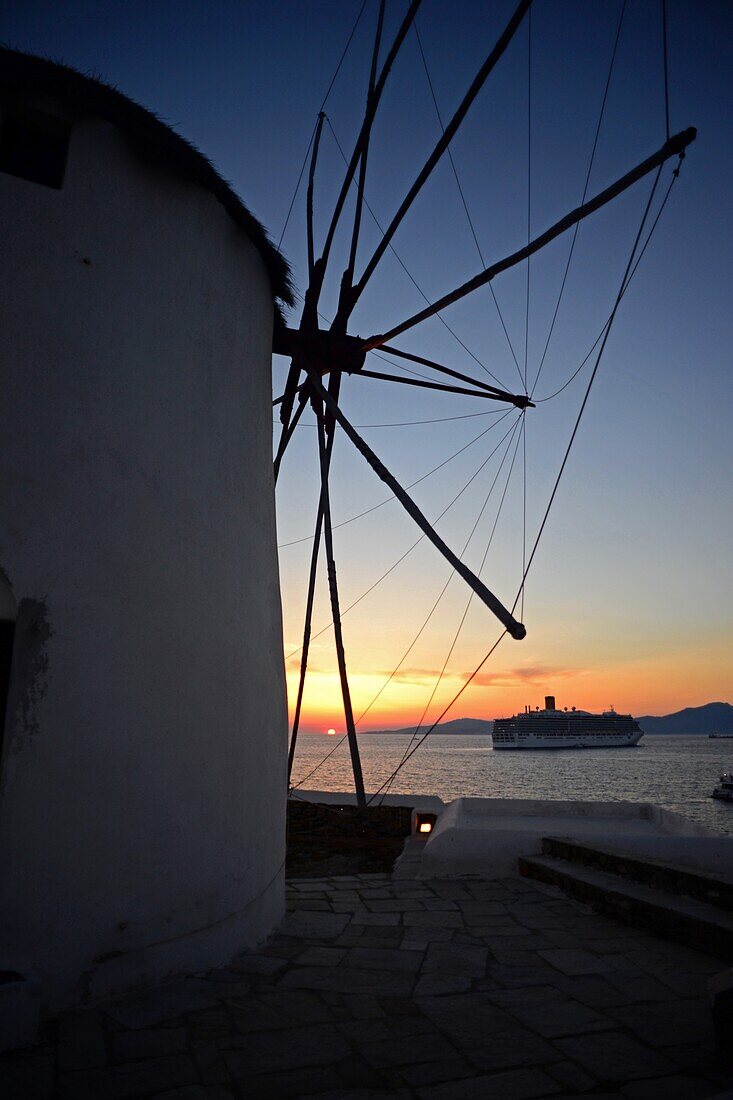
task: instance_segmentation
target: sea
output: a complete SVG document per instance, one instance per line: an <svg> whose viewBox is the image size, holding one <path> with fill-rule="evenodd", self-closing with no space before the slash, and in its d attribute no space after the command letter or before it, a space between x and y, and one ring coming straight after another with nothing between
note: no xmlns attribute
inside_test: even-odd
<svg viewBox="0 0 733 1100"><path fill-rule="evenodd" d="M650 802L682 814L717 831L733 835L733 805L710 797L722 771L733 771L733 740L711 739L704 735L646 735L636 747L603 749L524 751L493 751L490 735L430 735L392 781L388 792L395 794L434 794L447 801L463 796ZM327 791L354 791L348 743L325 734L300 734L291 778L296 788ZM358 739L365 784L368 794L380 787L396 768L410 742L410 736L389 734L361 734Z"/></svg>

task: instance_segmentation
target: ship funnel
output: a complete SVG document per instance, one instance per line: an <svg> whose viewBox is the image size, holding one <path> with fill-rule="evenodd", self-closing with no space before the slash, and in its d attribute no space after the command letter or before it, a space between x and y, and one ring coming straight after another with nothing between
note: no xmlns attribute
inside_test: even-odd
<svg viewBox="0 0 733 1100"><path fill-rule="evenodd" d="M556 710L555 703L555 696L545 696L545 709L549 711L550 710Z"/></svg>

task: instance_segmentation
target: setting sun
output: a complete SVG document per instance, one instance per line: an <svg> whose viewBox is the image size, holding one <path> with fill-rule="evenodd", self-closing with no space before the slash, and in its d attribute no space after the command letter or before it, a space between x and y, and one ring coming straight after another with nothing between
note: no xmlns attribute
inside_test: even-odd
<svg viewBox="0 0 733 1100"><path fill-rule="evenodd" d="M327 729L326 733L330 736L335 736L336 732L336 730L332 727Z"/></svg>

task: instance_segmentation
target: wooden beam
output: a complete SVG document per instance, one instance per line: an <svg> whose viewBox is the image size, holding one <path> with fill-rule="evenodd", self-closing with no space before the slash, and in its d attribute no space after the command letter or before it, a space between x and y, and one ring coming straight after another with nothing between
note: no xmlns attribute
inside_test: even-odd
<svg viewBox="0 0 733 1100"><path fill-rule="evenodd" d="M313 202L314 180L319 147L325 115L322 110L318 116L310 165L307 192L306 212L307 232L307 248L309 279L313 278L315 262L313 224Z"/></svg>
<svg viewBox="0 0 733 1100"><path fill-rule="evenodd" d="M347 170L334 210L321 257L315 263L315 278L311 286L311 296L308 307L316 309L335 232L358 164L363 150L368 140L377 110L389 72L409 30L420 6L421 0L412 0L390 49L376 83L371 102L368 107Z"/></svg>
<svg viewBox="0 0 733 1100"><path fill-rule="evenodd" d="M316 371L309 370L308 375L316 395L321 398L351 441L378 475L383 480L424 533L484 603L496 616L516 640L522 639L526 634L526 628L515 619L499 600L469 568L457 556L437 533L422 512L347 419L337 404L324 388Z"/></svg>
<svg viewBox="0 0 733 1100"><path fill-rule="evenodd" d="M277 453L274 462L274 480L277 481L282 460L286 449L301 417L306 404L308 395L306 386L299 391L299 406L287 425L282 426L281 434Z"/></svg>
<svg viewBox="0 0 733 1100"><path fill-rule="evenodd" d="M323 487L320 492L315 532L311 552L309 579L307 594L299 683L289 752L288 779L290 779L300 721L303 695L308 662L312 615L317 572L318 559L324 519ZM326 459L327 473L330 469L334 442L333 427L333 418L330 417L331 424L326 423L327 440L326 447ZM340 372L333 372L329 379L329 392L333 400L338 401L340 389ZM307 391L307 381L300 390L301 400L305 403L310 395ZM322 402L316 401L317 406L322 409Z"/></svg>
<svg viewBox="0 0 733 1100"><path fill-rule="evenodd" d="M545 232L518 251L492 265L448 294L382 335L373 336L362 343L366 351L381 347L390 340L446 308L492 280L495 276L528 258L561 234L615 198L674 155L680 155L695 138L697 131L693 126L673 137L659 150L595 197L566 215Z"/></svg>
<svg viewBox="0 0 733 1100"><path fill-rule="evenodd" d="M490 74L506 50L533 0L521 0L504 30L478 72L462 101L389 225L357 284L352 295L351 308L355 305L408 210L452 140L479 92Z"/></svg>
<svg viewBox="0 0 733 1100"><path fill-rule="evenodd" d="M500 396L504 399L511 400L520 407L525 407L530 403L525 396L512 395L503 390L426 358L396 348L392 345L383 345L382 350L388 353L407 360L430 368L446 375L468 383L474 386L490 392L496 396Z"/></svg>
<svg viewBox="0 0 733 1100"><path fill-rule="evenodd" d="M357 805L362 808L366 806L366 800L347 671L341 620L336 569L334 556L328 480L330 462L326 442L325 418L322 403L313 402L317 420L321 476L321 498L323 515L324 537L326 551L329 587L336 649L342 692L345 720L354 776ZM323 395L331 401L331 397L323 389Z"/></svg>
<svg viewBox="0 0 733 1100"><path fill-rule="evenodd" d="M363 208L371 130L371 127L363 146L360 160L359 173L350 251L347 266L342 276L338 307L332 326L333 331L345 332L350 311L348 304L352 288ZM367 115L369 113L375 89L376 72L384 19L386 0L380 0L375 39L370 70L366 108Z"/></svg>
<svg viewBox="0 0 733 1100"><path fill-rule="evenodd" d="M422 388L493 400L510 402L519 408L534 407L533 403L524 395L512 395L501 391L493 392L487 392L482 389L470 389L421 379L405 377L364 369L354 372L353 377L365 377Z"/></svg>
<svg viewBox="0 0 733 1100"><path fill-rule="evenodd" d="M301 654L299 682L288 756L288 783L290 782L300 721L304 689L308 662L315 588L317 576L317 566L321 540L323 519L322 496L320 497L314 538L312 543L309 577Z"/></svg>

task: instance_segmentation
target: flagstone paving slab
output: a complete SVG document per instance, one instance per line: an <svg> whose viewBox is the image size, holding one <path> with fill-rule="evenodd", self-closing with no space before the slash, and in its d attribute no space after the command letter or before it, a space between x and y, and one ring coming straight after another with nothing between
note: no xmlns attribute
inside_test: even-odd
<svg viewBox="0 0 733 1100"><path fill-rule="evenodd" d="M62 1100L118 1100L181 1086L199 1084L197 1071L189 1056L178 1056L159 1058L96 1069L73 1071L62 1074L59 1095Z"/></svg>
<svg viewBox="0 0 733 1100"><path fill-rule="evenodd" d="M552 966L569 976L577 976L602 973L617 970L616 966L583 949L556 949L547 951L539 951L540 956Z"/></svg>
<svg viewBox="0 0 733 1100"><path fill-rule="evenodd" d="M683 1100L698 1100L711 1096L710 1083L698 1078L694 1078L687 1076L675 1076L634 1082L620 1088L620 1095L631 1100ZM722 1096L719 1100L725 1100Z"/></svg>
<svg viewBox="0 0 733 1100"><path fill-rule="evenodd" d="M706 978L720 967L713 959L600 917L556 891L519 878L424 881L378 874L288 882L288 912L278 931L254 953L244 953L209 974L177 979L84 1011L64 1014L49 1030L44 1047L2 1058L0 1078L14 1100L125 1100L140 1097L173 1100L306 1100L453 1099L530 1100L535 1097L690 1098L713 1096L733 1084L717 1059L705 989Z"/></svg>
<svg viewBox="0 0 733 1100"><path fill-rule="evenodd" d="M187 1036L185 1027L169 1028L161 1028L132 1031L116 1031L113 1036L113 1058L115 1062L133 1061L184 1053L187 1049ZM102 1064L107 1059L103 1057Z"/></svg>
<svg viewBox="0 0 733 1100"><path fill-rule="evenodd" d="M556 1046L570 1058L603 1081L625 1082L637 1078L661 1076L673 1072L674 1068L666 1058L648 1048L631 1036L618 1032L609 1031L604 1033L562 1038L557 1040Z"/></svg>
<svg viewBox="0 0 733 1100"><path fill-rule="evenodd" d="M237 996L247 993L250 988L249 981L225 985L196 978L185 978L174 981L127 996L104 1006L104 1013L125 1027L136 1029L148 1028L216 1003L224 996Z"/></svg>
<svg viewBox="0 0 733 1100"><path fill-rule="evenodd" d="M493 1100L529 1100L536 1097L550 1096L561 1091L557 1083L540 1071L532 1070L518 1070L487 1076L476 1077L472 1079L450 1082L432 1087L420 1089L417 1093L421 1100L455 1100L460 1096L461 1100L485 1100L489 1097Z"/></svg>
<svg viewBox="0 0 733 1100"><path fill-rule="evenodd" d="M59 1069L63 1071L98 1067L106 1064L107 1056L103 1015L98 1010L91 1009L82 1011L71 1011L60 1018L58 1028L58 1052L57 1057Z"/></svg>

